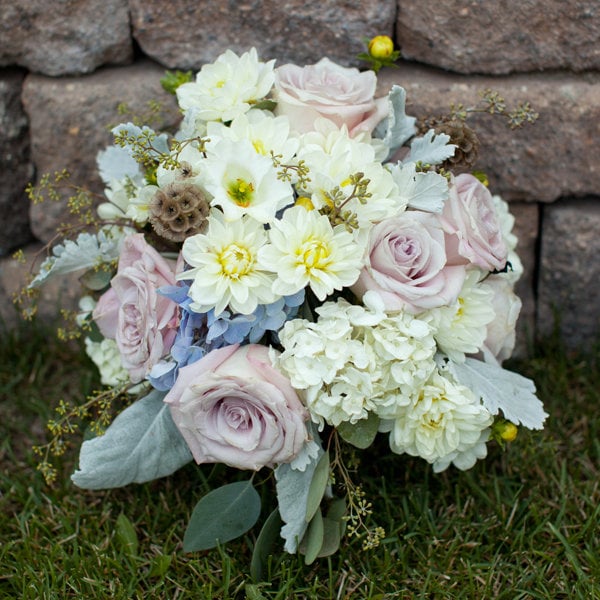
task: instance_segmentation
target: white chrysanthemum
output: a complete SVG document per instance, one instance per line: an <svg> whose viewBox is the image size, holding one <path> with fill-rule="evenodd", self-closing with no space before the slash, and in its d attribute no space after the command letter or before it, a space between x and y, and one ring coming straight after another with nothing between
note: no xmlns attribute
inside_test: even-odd
<svg viewBox="0 0 600 600"><path fill-rule="evenodd" d="M290 123L287 116L281 116L275 117L270 111L253 110L236 118L227 126L219 122L211 122L207 124L207 136L211 139L207 147L209 149L220 140L224 138L236 142L244 140L250 141L256 153L271 158L271 153L280 157L280 161L285 164L290 164L298 149L299 141L297 136L290 137Z"/></svg>
<svg viewBox="0 0 600 600"><path fill-rule="evenodd" d="M396 419L382 428L390 431L390 446L393 452L400 454L405 453L423 458L431 463L444 460L451 455L453 461L459 454L475 447L480 440L482 432L492 424L493 417L469 389L454 382L436 371L422 388L412 396L409 403L401 409Z"/></svg>
<svg viewBox="0 0 600 600"><path fill-rule="evenodd" d="M340 290L353 284L357 279L363 264L363 247L356 243L352 235L342 226L332 227L327 217L314 210L307 210L300 206L296 206L285 211L282 218L273 222L269 234L270 244L262 248L260 255L263 263L278 274L272 290L280 296L291 295L308 286L313 290L318 299L323 300L335 290Z"/></svg>
<svg viewBox="0 0 600 600"><path fill-rule="evenodd" d="M204 65L196 77L196 81L182 84L176 91L179 104L183 111L194 109L196 118L206 121L215 120L230 121L249 110L257 102L267 96L273 84L274 78L273 70L274 60L264 63L259 61L256 49L253 49L239 56L229 49L213 63Z"/></svg>
<svg viewBox="0 0 600 600"><path fill-rule="evenodd" d="M185 260L192 268L178 275L178 280L192 280L189 292L192 301L190 309L202 313L214 308L217 316L229 306L233 312L244 314L253 313L258 304L268 304L275 301L276 297L271 290L274 274L264 267L259 258L259 250L266 242L266 235L263 226L251 219L245 218L230 223L226 223L221 212L215 210L210 214L208 229L205 234L197 234L186 239L183 245L182 254Z"/></svg>
<svg viewBox="0 0 600 600"><path fill-rule="evenodd" d="M227 221L234 221L246 215L263 224L272 222L277 212L293 202L293 191L291 185L278 179L277 173L270 158L256 153L249 140L235 141L223 139L209 149L203 168L203 181L205 189L213 196L212 205L221 207Z"/></svg>
<svg viewBox="0 0 600 600"><path fill-rule="evenodd" d="M387 316L380 308L374 298L368 297L369 307L355 306L342 299L335 302L327 302L317 309L318 319L315 323L297 319L287 322L279 336L284 352L276 357L277 366L287 374L295 388L304 390L304 400L314 421L321 425L325 422L335 426L347 421L353 423L366 418L371 411L384 418L391 418L397 414L400 406L406 403L410 395L425 382L435 367L433 359L436 347L429 326L409 315Z"/></svg>
<svg viewBox="0 0 600 600"><path fill-rule="evenodd" d="M111 339L104 339L100 342L95 342L86 337L85 344L86 353L98 368L100 375L102 384L115 387L128 383L130 379L128 371L122 367L120 352L115 341Z"/></svg>
<svg viewBox="0 0 600 600"><path fill-rule="evenodd" d="M350 137L345 126L339 129L328 120L320 120L316 122L317 131L305 134L301 139L301 146L297 158L303 160L310 171L310 180L306 191L311 194L314 206L319 208L327 203L325 194L337 187L348 197L354 189L349 177L358 173L363 173L365 178L369 180L368 191L371 195L368 201L362 205L356 198L349 201L345 208L356 214L360 229L368 228L370 224L397 214L405 209L406 203L402 201L392 176L376 158L375 151L372 145L358 139Z"/></svg>
<svg viewBox="0 0 600 600"><path fill-rule="evenodd" d="M451 453L437 460L433 464L433 470L437 473L444 471L452 464L460 470L467 470L473 467L477 460L484 459L487 455L487 443L490 437L491 429L487 428L482 430L479 438L474 444L465 447Z"/></svg>
<svg viewBox="0 0 600 600"><path fill-rule="evenodd" d="M430 310L427 314L423 314L420 318L431 318L431 322L436 330L434 336L441 351L448 355L454 362L464 362L465 354L474 354L480 351L486 338L487 332L487 326L495 317L495 312L492 305L493 293L490 288L479 284L480 271L475 269L468 272L462 289L457 299L453 304Z"/></svg>

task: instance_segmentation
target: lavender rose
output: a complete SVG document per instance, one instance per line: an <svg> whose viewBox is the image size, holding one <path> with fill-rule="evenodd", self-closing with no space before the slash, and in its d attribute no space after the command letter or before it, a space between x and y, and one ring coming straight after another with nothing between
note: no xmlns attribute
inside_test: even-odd
<svg viewBox="0 0 600 600"><path fill-rule="evenodd" d="M339 127L346 124L351 136L364 131L371 132L380 121L387 116L389 108L386 98L375 99L376 77L373 71L360 72L355 68L345 68L323 57L317 64L301 67L291 64L283 65L275 70L274 98L277 102L276 114L288 116L294 127L301 133L313 131L315 121L322 116L332 121Z"/></svg>
<svg viewBox="0 0 600 600"><path fill-rule="evenodd" d="M407 211L398 216L383 221L374 226L369 235L366 264L352 289L360 298L367 290L374 290L382 297L386 310L391 311L406 310L414 314L433 308L449 304L458 298L465 276L465 268L461 266L447 266L444 233L436 216L428 213L413 211Z"/></svg>
<svg viewBox="0 0 600 600"><path fill-rule="evenodd" d="M117 273L111 282L111 287L100 299L93 312L93 317L105 338L115 339L121 356L122 365L129 373L131 381L135 383L142 381L151 368L168 352L175 338L177 329L178 305L173 301L158 294L158 288L168 285L175 285L174 263L167 261L153 248L146 243L142 234L134 234L124 240Z"/></svg>
<svg viewBox="0 0 600 600"><path fill-rule="evenodd" d="M198 464L220 462L236 468L258 470L264 466L272 467L277 464L289 462L295 458L308 438L305 422L309 416L288 379L273 367L269 359L269 349L263 345L251 344L244 346L234 345L212 351L200 360L181 369L175 384L163 401L169 404L174 422L182 434Z"/></svg>
<svg viewBox="0 0 600 600"><path fill-rule="evenodd" d="M502 270L506 263L508 250L504 241L499 220L492 195L480 181L470 174L461 174L456 177L450 188L449 197L445 204L441 219L444 229L449 235L449 244L453 244L455 248L454 256L449 259L450 263L471 263L487 270Z"/></svg>

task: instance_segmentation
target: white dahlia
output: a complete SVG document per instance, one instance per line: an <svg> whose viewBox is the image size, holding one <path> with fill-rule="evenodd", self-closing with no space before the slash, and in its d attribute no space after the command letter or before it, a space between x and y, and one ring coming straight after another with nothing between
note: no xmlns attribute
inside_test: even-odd
<svg viewBox="0 0 600 600"><path fill-rule="evenodd" d="M245 218L229 223L225 222L222 213L215 211L210 214L208 229L205 234L197 234L186 239L183 245L182 254L186 262L192 268L176 276L180 280L193 280L188 293L193 300L190 309L202 313L214 308L216 316L220 314L229 306L232 311L243 314L251 314L259 304L268 304L275 301L276 297L271 290L274 274L264 267L259 257L259 251L266 242L266 236L263 226L254 220Z"/></svg>
<svg viewBox="0 0 600 600"><path fill-rule="evenodd" d="M313 290L318 299L322 301L335 290L340 290L353 284L358 278L363 262L363 249L346 230L343 226L332 227L328 218L314 210L307 210L299 205L286 210L281 219L273 222L269 231L270 244L262 248L260 253L261 261L278 274L272 290L279 296L291 295L308 286Z"/></svg>

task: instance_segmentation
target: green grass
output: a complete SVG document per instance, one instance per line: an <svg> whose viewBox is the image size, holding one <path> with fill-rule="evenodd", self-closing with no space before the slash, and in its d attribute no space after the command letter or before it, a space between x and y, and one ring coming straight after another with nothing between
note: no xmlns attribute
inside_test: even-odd
<svg viewBox="0 0 600 600"><path fill-rule="evenodd" d="M373 522L385 528L387 537L379 548L365 553L358 541L345 539L339 554L306 567L300 557L282 554L271 560L265 582L253 586L248 567L256 531L215 551L185 554L181 550L186 523L196 501L211 487L215 487L235 474L222 467L188 465L172 476L158 481L107 492L92 492L76 489L69 480L77 455L75 446L60 459L58 482L49 489L36 469L31 445L45 440L44 426L59 398L81 398L96 386L92 368L77 347L54 341L50 327L34 324L0 334L0 598L47 599L84 598L252 599L325 598L345 599L422 598L581 599L600 598L600 380L597 351L585 357L566 353L554 339L538 346L532 358L512 367L535 379L550 416L544 432L522 431L506 452L492 446L489 458L466 472L451 470L436 476L422 461L389 455L384 439L362 457L357 475L374 506Z"/></svg>

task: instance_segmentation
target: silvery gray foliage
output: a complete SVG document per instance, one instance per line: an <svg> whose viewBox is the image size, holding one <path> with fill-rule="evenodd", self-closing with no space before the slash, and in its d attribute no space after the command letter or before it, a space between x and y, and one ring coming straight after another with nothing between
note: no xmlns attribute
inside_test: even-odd
<svg viewBox="0 0 600 600"><path fill-rule="evenodd" d="M132 404L119 414L103 435L83 442L79 459L79 469L74 472L71 478L74 484L81 488L94 490L120 487L133 483L142 483L169 475L192 460L192 455L185 441L172 420L168 405L162 401L166 393L153 390L148 395Z"/></svg>
<svg viewBox="0 0 600 600"><path fill-rule="evenodd" d="M141 177L140 169L139 165L127 149L116 146L110 146L105 149L98 152L96 160L100 177L106 185L110 185L114 181L119 181L127 178L134 180Z"/></svg>
<svg viewBox="0 0 600 600"><path fill-rule="evenodd" d="M471 389L476 396L480 396L486 408L494 415L501 411L506 419L516 424L520 424L529 429L542 429L544 422L548 415L543 409L543 404L535 395L536 388L533 381L521 375L505 369L498 365L487 363L468 357L463 364L448 362L448 368L461 384Z"/></svg>
<svg viewBox="0 0 600 600"><path fill-rule="evenodd" d="M436 134L434 130L430 129L424 136L416 138L410 143L410 151L403 161L404 163L411 162L432 165L440 164L454 155L456 145L447 143L451 140L449 135L442 133Z"/></svg>
<svg viewBox="0 0 600 600"><path fill-rule="evenodd" d="M399 148L415 135L416 131L416 118L406 115L405 111L406 97L406 91L398 85L394 85L388 95L388 101L390 105L390 109L388 117L381 122L376 128L373 136L381 139L389 149L388 158Z"/></svg>

